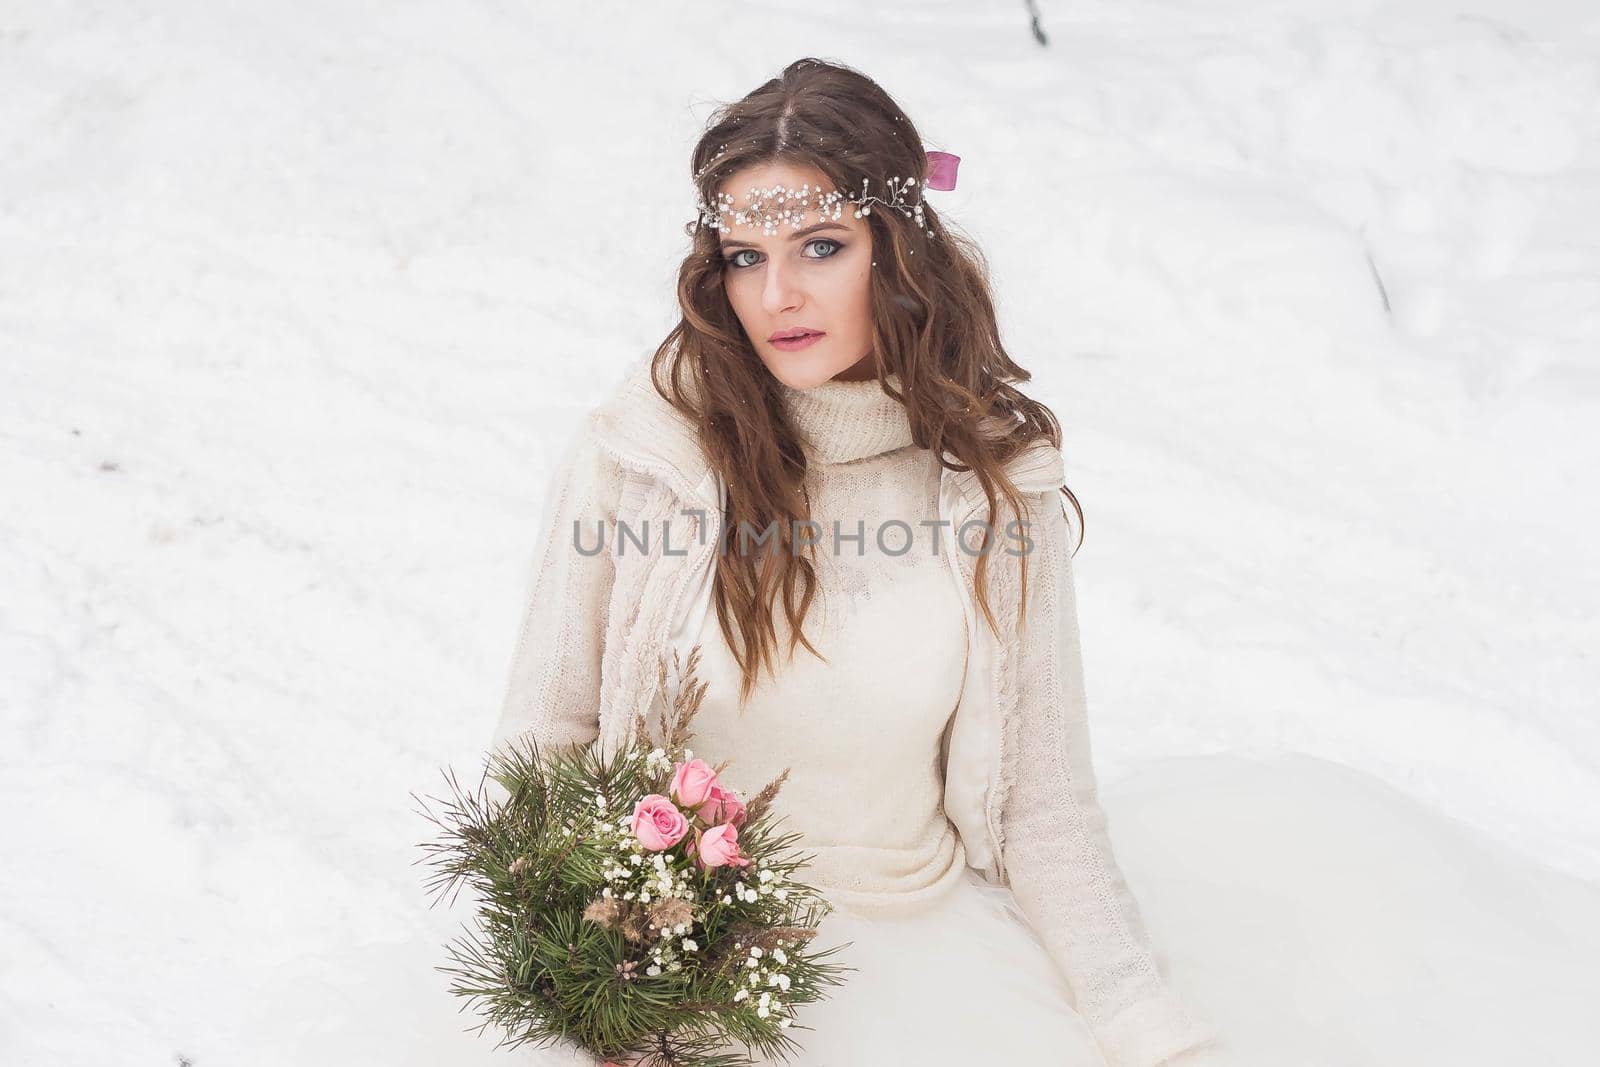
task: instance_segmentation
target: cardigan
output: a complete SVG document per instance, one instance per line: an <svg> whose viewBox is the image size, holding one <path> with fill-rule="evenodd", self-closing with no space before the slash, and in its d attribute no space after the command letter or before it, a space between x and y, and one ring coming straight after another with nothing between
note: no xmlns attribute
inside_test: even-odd
<svg viewBox="0 0 1600 1067"><path fill-rule="evenodd" d="M1058 490L1065 478L1061 452L1042 439L1007 463L1007 472L1024 500L1026 515L992 518L974 472L942 470L940 512L958 533L966 523L989 520L997 538L1021 517L1030 540L1026 628L1020 631L1020 556L997 550L988 557L988 594L1002 637L996 640L976 606L972 577L977 559L965 550L946 555L959 588L970 641L967 676L940 751L946 814L960 831L967 862L990 882L1009 885L1020 909L1067 979L1076 1003L1112 1067L1205 1067L1224 1063L1218 1032L1171 986L1113 852L1093 770L1066 514ZM587 417L562 459L551 491L493 745L528 732L540 747L589 742L611 755L631 741L635 718L671 704L676 673L707 617L728 486L704 457L693 426L655 391L650 352L631 366L620 386ZM577 531L590 546L597 522L610 532L606 551L577 552Z"/></svg>

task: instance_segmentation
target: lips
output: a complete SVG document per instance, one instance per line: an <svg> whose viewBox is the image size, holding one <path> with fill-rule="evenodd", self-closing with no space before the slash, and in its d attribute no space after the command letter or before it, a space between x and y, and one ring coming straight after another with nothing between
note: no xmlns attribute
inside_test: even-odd
<svg viewBox="0 0 1600 1067"><path fill-rule="evenodd" d="M819 335L823 332L806 328L793 328L774 333L769 337L769 341L793 340L808 336Z"/></svg>

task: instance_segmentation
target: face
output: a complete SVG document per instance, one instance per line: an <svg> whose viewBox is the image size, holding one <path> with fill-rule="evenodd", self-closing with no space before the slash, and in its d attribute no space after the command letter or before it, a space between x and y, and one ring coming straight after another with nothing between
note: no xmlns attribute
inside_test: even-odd
<svg viewBox="0 0 1600 1067"><path fill-rule="evenodd" d="M831 379L860 380L873 377L870 293L872 245L867 219L855 219L853 205L841 201L838 220L821 220L814 196L799 228L782 220L768 236L758 220L739 224L729 212L721 219L730 229L719 231L725 292L759 358L775 378L792 387L806 390ZM733 195L736 210L746 207L746 192L750 187L832 188L831 182L815 168L784 163L746 166L724 181L717 192ZM807 330L821 335L799 346L779 343L784 332Z"/></svg>

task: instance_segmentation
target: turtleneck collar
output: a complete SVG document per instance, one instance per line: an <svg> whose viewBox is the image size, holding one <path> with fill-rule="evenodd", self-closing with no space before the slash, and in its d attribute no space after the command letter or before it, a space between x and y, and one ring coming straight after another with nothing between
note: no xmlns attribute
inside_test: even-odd
<svg viewBox="0 0 1600 1067"><path fill-rule="evenodd" d="M809 389L798 389L779 383L785 409L810 456L824 463L839 463L862 459L902 448L914 442L908 415L901 402L886 394L877 378L861 381L842 381L831 379ZM897 390L901 387L898 374L889 374L888 379Z"/></svg>

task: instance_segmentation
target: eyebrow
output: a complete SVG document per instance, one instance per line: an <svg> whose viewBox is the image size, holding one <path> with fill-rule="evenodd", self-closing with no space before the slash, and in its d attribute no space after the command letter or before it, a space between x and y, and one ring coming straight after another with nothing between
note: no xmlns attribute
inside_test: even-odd
<svg viewBox="0 0 1600 1067"><path fill-rule="evenodd" d="M825 221L795 231L789 235L789 240L796 240L812 233L827 229L835 229L849 232L849 227L837 222ZM722 248L740 247L759 248L757 244L748 241L729 240L720 244Z"/></svg>

